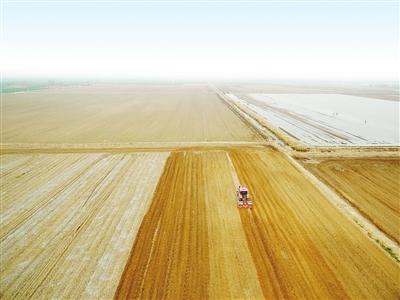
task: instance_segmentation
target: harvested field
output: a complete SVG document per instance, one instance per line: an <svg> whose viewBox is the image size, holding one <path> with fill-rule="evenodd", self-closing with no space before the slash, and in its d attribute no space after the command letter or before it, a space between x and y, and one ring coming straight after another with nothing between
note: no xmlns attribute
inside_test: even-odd
<svg viewBox="0 0 400 300"><path fill-rule="evenodd" d="M305 166L330 185L334 189L342 195L367 218L394 240L400 243L400 204L399 200L400 190L400 159L372 159L350 159L327 159L317 164L305 164Z"/></svg>
<svg viewBox="0 0 400 300"><path fill-rule="evenodd" d="M2 224L0 234L1 270L0 293L3 298L70 299L92 299L97 298L108 299L113 296L143 216L147 210L153 193L163 168L168 153L138 153L134 154L63 154L41 155L1 155L1 216Z"/></svg>
<svg viewBox="0 0 400 300"><path fill-rule="evenodd" d="M3 94L1 106L2 114L2 143L31 144L101 144L147 142L187 142L210 141L255 141L260 140L259 136L231 111L221 101L208 86L172 85L127 85L111 85L77 86L54 88L32 92L13 94Z"/></svg>
<svg viewBox="0 0 400 300"><path fill-rule="evenodd" d="M169 159L149 211L143 221L115 297L119 299L138 298L202 299L207 298L219 299L226 298L261 298L262 294L255 267L248 249L239 214L235 202L234 185L226 153L222 151L212 152L193 152L174 152Z"/></svg>
<svg viewBox="0 0 400 300"><path fill-rule="evenodd" d="M399 295L399 266L381 248L360 231L356 224L348 219L318 192L318 191L279 151L270 150L266 151L231 151L231 157L241 182L248 185L253 195L255 207L252 211L240 210L241 216L249 247L252 254L265 297L270 298L284 298L325 299L329 298L382 299L397 299Z"/></svg>

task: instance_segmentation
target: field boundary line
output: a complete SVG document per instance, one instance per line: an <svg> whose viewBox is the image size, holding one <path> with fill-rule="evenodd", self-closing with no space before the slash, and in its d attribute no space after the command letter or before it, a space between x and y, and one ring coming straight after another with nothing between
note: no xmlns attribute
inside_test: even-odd
<svg viewBox="0 0 400 300"><path fill-rule="evenodd" d="M235 186L236 187L240 186L240 181L237 175L237 173L233 163L230 156L228 152L226 152L226 154L229 166L231 172L231 176Z"/></svg>
<svg viewBox="0 0 400 300"><path fill-rule="evenodd" d="M241 120L248 126L250 130L252 130L258 135L264 139L268 141L270 138L268 134L267 134L262 130L253 124L254 120L246 114L242 114L239 112L234 108L232 106L226 99L217 92L216 91L217 98L223 102L228 108L231 111Z"/></svg>
<svg viewBox="0 0 400 300"><path fill-rule="evenodd" d="M221 98L223 98L227 105L245 118L249 120L248 122L258 130L264 136L269 140L271 140L279 145L279 146L288 148L287 150L303 152L309 151L311 149L308 145L304 145L285 133L281 129L269 124L266 120L262 120L260 116L256 113L251 111L242 105L233 101L234 100L227 99L226 95L222 92L217 89L219 88L213 87L217 92Z"/></svg>
<svg viewBox="0 0 400 300"><path fill-rule="evenodd" d="M248 147L246 148L259 147L264 147L270 144L262 141L254 142L246 142L224 141L222 142L167 142L155 143L151 142L147 144L146 143L130 144L116 144L112 145L102 144L0 144L0 155L7 154L22 154L45 153L49 154L66 153L115 153L138 152L157 152L188 151L201 149L208 150L221 150L233 148Z"/></svg>

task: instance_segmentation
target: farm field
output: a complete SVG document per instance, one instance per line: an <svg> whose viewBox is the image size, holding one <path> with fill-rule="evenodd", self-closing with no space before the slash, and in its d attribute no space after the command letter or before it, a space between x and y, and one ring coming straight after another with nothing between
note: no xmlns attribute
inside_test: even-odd
<svg viewBox="0 0 400 300"><path fill-rule="evenodd" d="M359 228L328 202L304 176L278 151L238 152L234 151L231 156L240 181L246 183L252 191L257 208L250 213L241 211L243 225L264 292L267 297L308 298L394 298L398 297L399 289L398 276L399 272L398 265L381 251L379 247L360 232Z"/></svg>
<svg viewBox="0 0 400 300"><path fill-rule="evenodd" d="M400 143L399 0L94 0L0 0L1 69L0 76L0 300L400 300Z"/></svg>
<svg viewBox="0 0 400 300"><path fill-rule="evenodd" d="M225 153L191 152L173 153L168 161L148 214L144 218L115 296L117 299L140 298L212 298L219 299L225 296L235 298L255 298L260 295L259 282L264 298L394 298L398 297L399 289L397 264L323 197L309 181L280 153L272 149L262 150L230 150ZM234 200L235 169L240 182L249 186L255 202L254 210L240 210L240 221ZM247 246L240 240L244 230ZM231 159L234 168L228 167ZM249 279L255 277L259 279L255 282ZM230 242L238 246L231 248ZM217 260L219 256L226 259ZM223 210L221 215L219 204Z"/></svg>
<svg viewBox="0 0 400 300"><path fill-rule="evenodd" d="M206 85L127 85L118 85L73 86L53 88L26 93L3 94L2 99L2 143L20 144L86 144L101 143L105 144L116 143L155 142L260 141L259 135L247 126L225 105L220 101L212 90Z"/></svg>
<svg viewBox="0 0 400 300"><path fill-rule="evenodd" d="M399 107L399 102L354 96L335 94L248 94L242 95L226 94L231 100L246 106L291 137L306 145L317 146L364 146L379 145L383 146L400 144L399 121L398 111Z"/></svg>
<svg viewBox="0 0 400 300"><path fill-rule="evenodd" d="M334 188L383 231L398 241L396 231L399 218L398 198L399 194L400 159L365 159L360 149L360 159L335 159L319 157L317 151L296 156L267 134L261 137L246 118L233 112L221 93L214 86L173 84L165 85L114 85L52 87L34 92L4 94L0 162L0 266L0 297L6 299L253 299L396 299L400 297L399 264L355 222L321 193L307 171L298 169L288 155L301 159L304 166ZM254 205L253 209L238 209L236 205L236 189L239 184L248 186ZM319 158L307 159L313 155Z"/></svg>
<svg viewBox="0 0 400 300"><path fill-rule="evenodd" d="M139 153L135 154L62 154L21 156L23 155L1 155L1 216L2 222L0 238L1 268L0 293L3 299L17 298L22 299L32 298L41 299L92 299L97 298L108 299L112 298L142 219L150 204L152 195L162 171L168 153Z"/></svg>
<svg viewBox="0 0 400 300"><path fill-rule="evenodd" d="M198 299L211 298L216 299L227 298L259 298L263 295L259 284L255 267L248 249L235 200L235 188L226 152L172 152L158 187L148 214L145 216L116 294L117 299L143 298Z"/></svg>
<svg viewBox="0 0 400 300"><path fill-rule="evenodd" d="M193 150L158 153L110 154L64 154L2 155L1 172L2 207L1 248L1 294L6 298L103 298L107 299L148 298L280 298L397 298L399 289L397 264L321 195L311 183L279 152L268 147L262 150L224 149L210 150ZM253 210L237 210L234 190L238 182L248 185L256 206Z"/></svg>
<svg viewBox="0 0 400 300"><path fill-rule="evenodd" d="M396 158L388 159L369 158L359 159L336 159L332 158L323 160L318 163L310 163L304 165L316 175L324 180L333 188L346 198L349 202L361 212L370 220L395 241L400 242L400 204L399 200L400 188L400 159Z"/></svg>

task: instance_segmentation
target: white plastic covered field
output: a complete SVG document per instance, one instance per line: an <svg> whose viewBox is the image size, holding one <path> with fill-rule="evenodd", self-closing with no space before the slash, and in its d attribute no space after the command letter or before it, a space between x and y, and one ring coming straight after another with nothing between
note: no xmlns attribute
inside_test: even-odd
<svg viewBox="0 0 400 300"><path fill-rule="evenodd" d="M359 146L382 145L399 145L399 102L355 96L336 94L249 94L242 96L237 96L233 94L226 94L229 98L246 106L289 135L308 145L317 146L333 146L338 145Z"/></svg>

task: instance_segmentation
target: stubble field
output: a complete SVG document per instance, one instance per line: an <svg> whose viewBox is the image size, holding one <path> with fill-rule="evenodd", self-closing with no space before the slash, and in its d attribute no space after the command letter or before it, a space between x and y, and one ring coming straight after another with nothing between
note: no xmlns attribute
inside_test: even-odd
<svg viewBox="0 0 400 300"><path fill-rule="evenodd" d="M399 198L400 190L400 159L395 158L389 159L326 159L317 164L306 164L306 167L313 171L315 174L327 182L330 186L341 194L355 207L383 231L393 239L400 243L400 202Z"/></svg>
<svg viewBox="0 0 400 300"><path fill-rule="evenodd" d="M48 299L52 298L73 299L83 298L88 299L98 298L107 299L112 297L139 226L149 205L168 153L140 153L115 155L101 154L92 154L86 155L74 154L36 155L29 156L11 155L1 156L1 218L2 222L0 239L1 265L1 296L5 299Z"/></svg>
<svg viewBox="0 0 400 300"><path fill-rule="evenodd" d="M260 141L258 135L248 127L216 97L215 93L206 86L167 85L163 86L120 85L102 86L90 86L55 88L27 93L7 94L3 96L1 109L2 113L2 143L55 144L97 144L118 143L133 144L137 142L169 142L228 141Z"/></svg>

